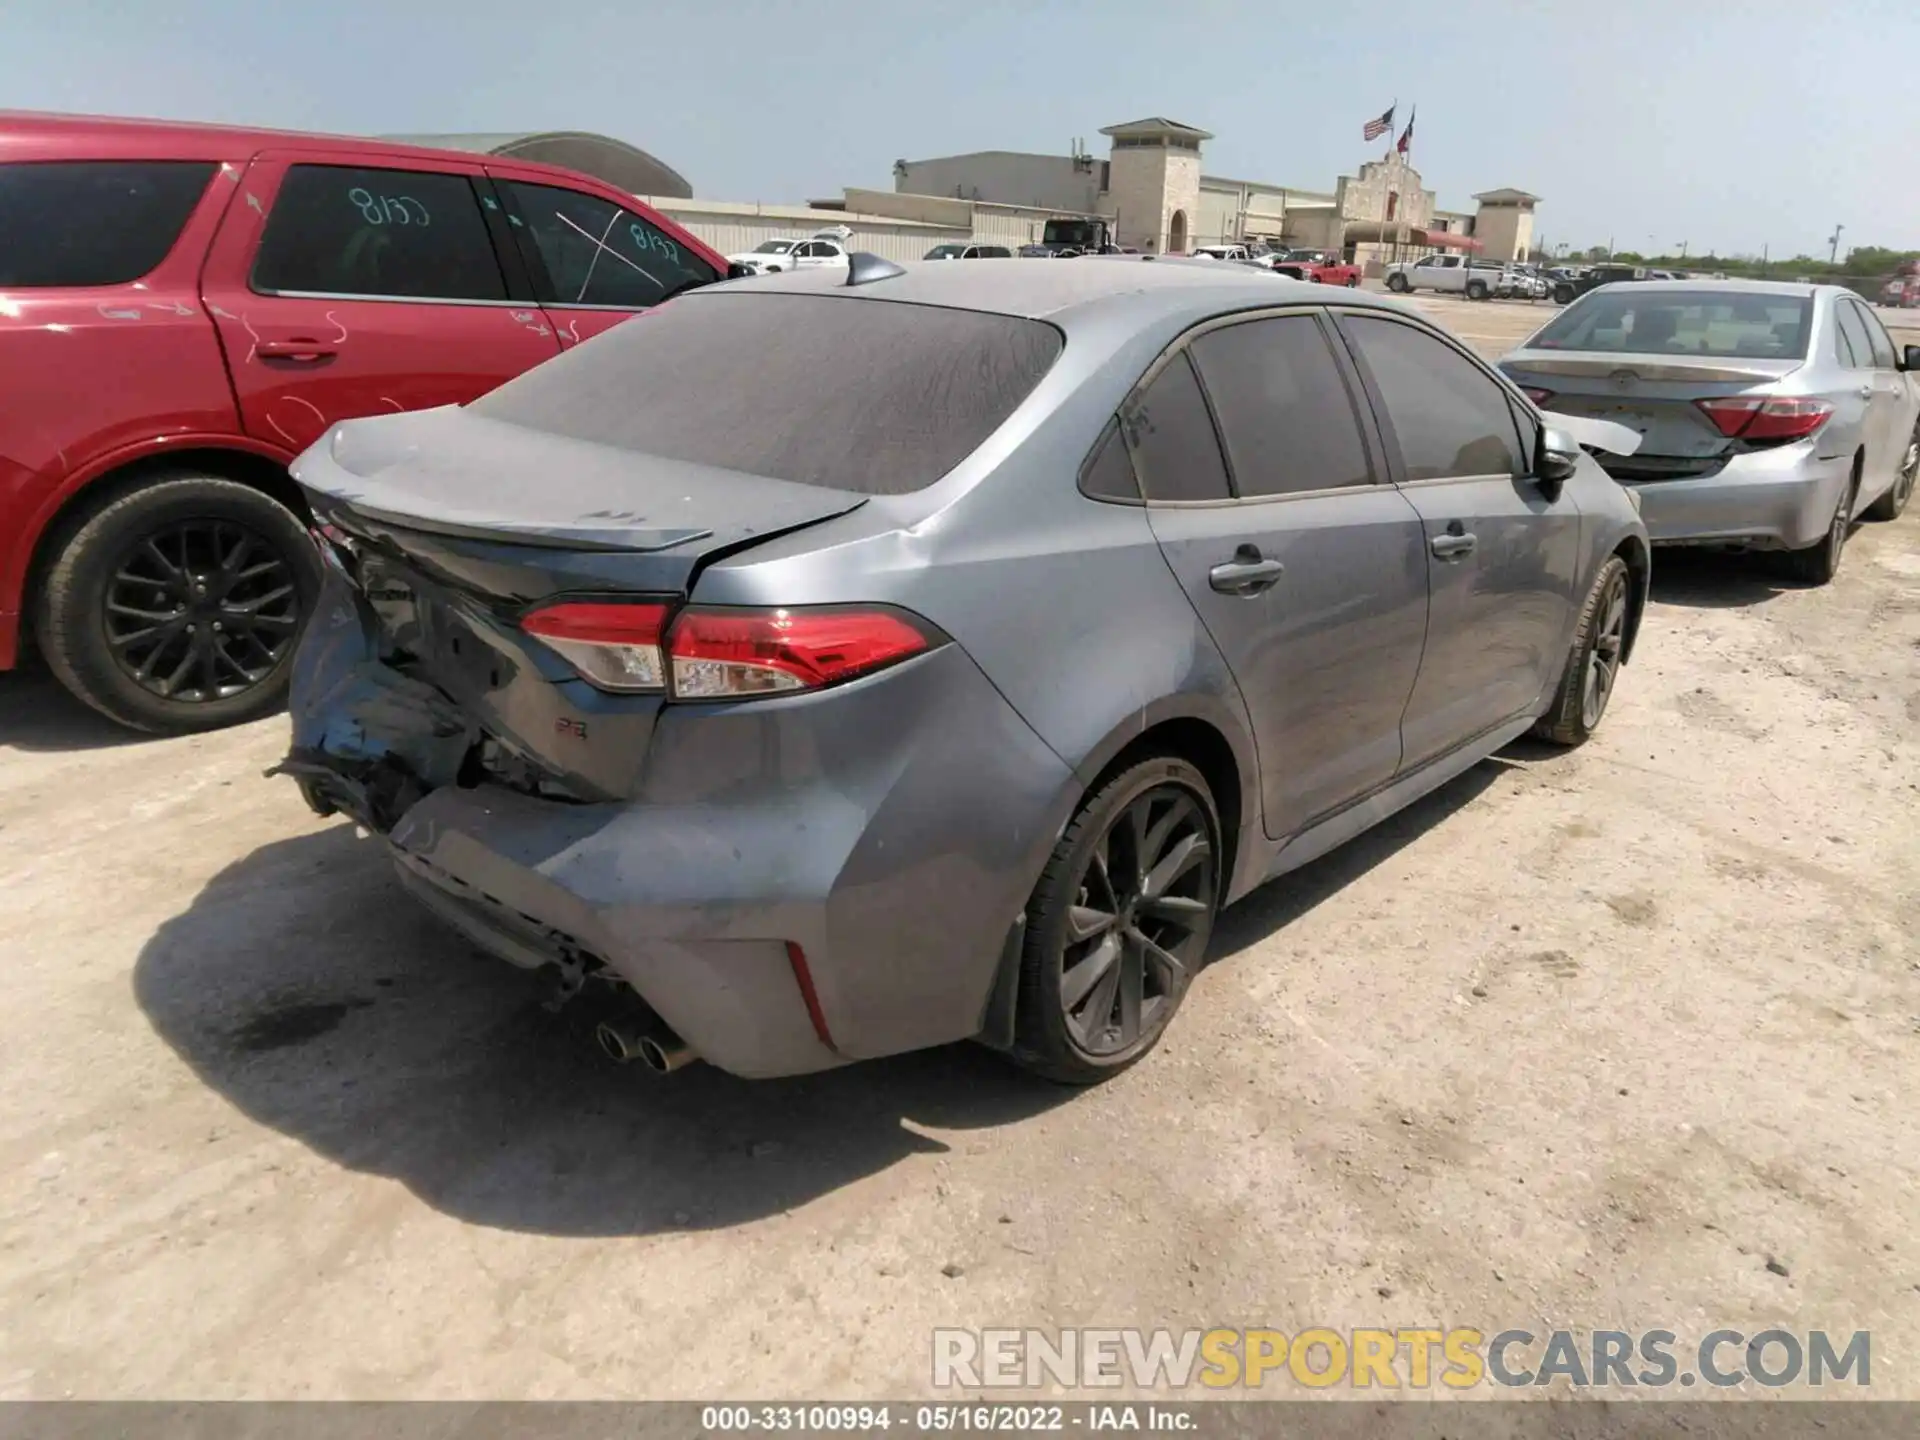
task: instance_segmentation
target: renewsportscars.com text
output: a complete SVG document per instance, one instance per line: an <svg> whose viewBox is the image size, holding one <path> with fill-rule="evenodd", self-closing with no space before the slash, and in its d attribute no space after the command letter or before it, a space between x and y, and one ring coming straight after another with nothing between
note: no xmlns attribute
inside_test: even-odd
<svg viewBox="0 0 1920 1440"><path fill-rule="evenodd" d="M1871 1332L1712 1331L1696 1340L1683 1340L1672 1330L1590 1332L1419 1328L1338 1330L1315 1326L1293 1334L1271 1329L1154 1330L1072 1329L1055 1332L1027 1329L935 1330L931 1379L936 1388L1009 1388L1258 1389L1271 1384L1320 1389L1467 1389L1483 1385L1517 1388L1561 1384L1576 1388L1786 1387L1871 1384Z"/></svg>

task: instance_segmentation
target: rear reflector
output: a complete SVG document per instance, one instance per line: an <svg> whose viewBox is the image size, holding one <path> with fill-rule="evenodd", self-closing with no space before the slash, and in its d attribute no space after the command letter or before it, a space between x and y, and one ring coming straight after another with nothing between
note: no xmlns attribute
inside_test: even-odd
<svg viewBox="0 0 1920 1440"><path fill-rule="evenodd" d="M823 1045L837 1052L837 1047L828 1026L803 948L797 942L787 941L784 947L815 1033Z"/></svg>
<svg viewBox="0 0 1920 1440"><path fill-rule="evenodd" d="M664 688L665 672L660 641L668 607L659 603L565 602L529 613L521 622L521 628L567 659L585 680L600 689L617 692L657 692Z"/></svg>
<svg viewBox="0 0 1920 1440"><path fill-rule="evenodd" d="M603 690L628 693L670 690L677 700L723 700L811 690L868 674L930 649L933 639L902 613L880 608L834 607L779 609L686 608L667 625L668 606L661 603L566 601L533 611L521 619L521 628L570 662L583 679Z"/></svg>
<svg viewBox="0 0 1920 1440"><path fill-rule="evenodd" d="M1821 400L1799 397L1736 396L1697 400L1695 404L1725 436L1753 441L1798 439L1814 434L1833 414L1833 405Z"/></svg>
<svg viewBox="0 0 1920 1440"><path fill-rule="evenodd" d="M825 607L763 610L687 609L676 618L666 643L672 666L672 691L676 699L728 699L815 689L875 671L927 650L931 643L927 634L897 612L879 609Z"/></svg>

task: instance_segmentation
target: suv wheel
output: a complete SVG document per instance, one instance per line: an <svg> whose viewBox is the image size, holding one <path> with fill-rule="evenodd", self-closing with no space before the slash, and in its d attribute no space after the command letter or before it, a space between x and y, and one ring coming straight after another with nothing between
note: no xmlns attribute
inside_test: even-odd
<svg viewBox="0 0 1920 1440"><path fill-rule="evenodd" d="M1409 292L1410 284L1404 274L1395 273L1388 276L1386 284L1389 290L1403 294Z"/></svg>
<svg viewBox="0 0 1920 1440"><path fill-rule="evenodd" d="M263 493L230 480L178 473L160 478L106 504L75 532L56 556L41 588L36 620L37 641L59 679L80 699L121 724L151 733L180 733L218 728L265 716L284 703L295 643L320 587L319 555L296 515Z"/></svg>
<svg viewBox="0 0 1920 1440"><path fill-rule="evenodd" d="M1174 757L1156 757L1131 766L1087 800L1054 849L1030 902L1012 1058L1024 1067L1057 1082L1095 1083L1125 1069L1154 1048L1204 961L1224 885L1218 813L1205 780L1193 766Z"/></svg>

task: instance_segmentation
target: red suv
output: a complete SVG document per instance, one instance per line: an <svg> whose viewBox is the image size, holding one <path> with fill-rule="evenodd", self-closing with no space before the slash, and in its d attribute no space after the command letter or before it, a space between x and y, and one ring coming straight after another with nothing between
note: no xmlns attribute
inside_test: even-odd
<svg viewBox="0 0 1920 1440"><path fill-rule="evenodd" d="M286 465L337 420L463 402L676 292L727 277L728 262L703 243L622 191L562 168L371 141L184 124L0 112L0 671L15 666L27 627L56 674L78 697L122 723L149 731L195 731L258 717L282 703L293 644L318 588L317 557Z"/></svg>

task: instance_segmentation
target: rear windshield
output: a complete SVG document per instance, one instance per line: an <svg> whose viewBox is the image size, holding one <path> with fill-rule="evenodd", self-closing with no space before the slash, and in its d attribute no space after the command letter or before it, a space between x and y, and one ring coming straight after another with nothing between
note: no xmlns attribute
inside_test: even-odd
<svg viewBox="0 0 1920 1440"><path fill-rule="evenodd" d="M1547 325L1529 344L1533 349L1763 359L1805 358L1811 317L1811 299L1791 296L1717 294L1679 291L1664 286L1594 291Z"/></svg>
<svg viewBox="0 0 1920 1440"><path fill-rule="evenodd" d="M129 283L151 272L169 252L211 178L215 165L199 161L0 163L0 288L86 287Z"/></svg>
<svg viewBox="0 0 1920 1440"><path fill-rule="evenodd" d="M699 464L867 494L906 493L932 484L978 447L1030 393L1063 349L1062 335L1046 323L1013 316L849 297L712 292L688 296L620 324L589 343L529 371L471 404L473 412L529 428Z"/></svg>

